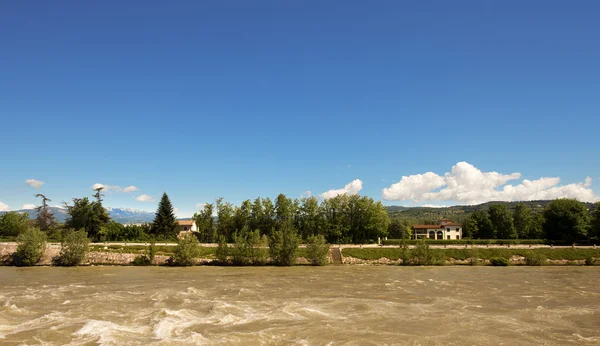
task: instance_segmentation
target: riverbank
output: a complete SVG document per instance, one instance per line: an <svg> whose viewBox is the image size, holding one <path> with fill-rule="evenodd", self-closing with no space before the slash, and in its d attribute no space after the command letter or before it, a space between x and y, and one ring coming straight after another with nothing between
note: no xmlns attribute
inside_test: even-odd
<svg viewBox="0 0 600 346"><path fill-rule="evenodd" d="M535 255L540 261L537 265L600 265L600 248L586 247L577 248L567 247L539 247L535 248L523 247L517 248L476 246L471 248L457 247L442 247L430 248L427 256L437 260L430 263L421 263L431 265L489 265L492 259L501 258L506 259L509 265L528 265L527 258ZM402 265L403 249L396 247L359 246L351 245L336 245L331 249L340 251L336 262L330 257L330 263L349 265ZM125 266L132 265L136 257L147 253L149 247L142 245L119 245L99 244L90 244L90 251L81 265L116 265ZM169 259L173 254L176 247L169 245L155 245L155 255L151 265L167 265ZM216 246L200 246L200 257L195 259L195 265L211 265L216 259ZM17 247L17 243L1 243L0 248L0 265L8 266L12 265L11 258ZM58 256L60 252L60 244L48 243L38 266L50 266L54 257ZM301 265L310 264L306 257L306 248L299 248L296 264Z"/></svg>

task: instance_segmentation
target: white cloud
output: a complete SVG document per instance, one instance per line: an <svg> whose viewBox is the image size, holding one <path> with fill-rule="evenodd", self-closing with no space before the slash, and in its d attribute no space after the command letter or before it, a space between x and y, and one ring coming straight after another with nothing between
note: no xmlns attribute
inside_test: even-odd
<svg viewBox="0 0 600 346"><path fill-rule="evenodd" d="M130 192L138 191L139 189L135 186L128 186L123 189L123 192L127 193Z"/></svg>
<svg viewBox="0 0 600 346"><path fill-rule="evenodd" d="M356 179L343 187L345 188L339 189L333 189L323 193L319 195L321 198L326 199L332 198L339 195L343 194L354 195L352 194L357 194L362 188L362 182L360 179Z"/></svg>
<svg viewBox="0 0 600 346"><path fill-rule="evenodd" d="M135 198L136 201L143 202L150 202L154 200L153 197L150 196L146 194L143 194Z"/></svg>
<svg viewBox="0 0 600 346"><path fill-rule="evenodd" d="M465 204L475 204L493 201L543 200L561 198L574 198L586 202L593 202L600 199L590 188L592 179L587 177L585 182L565 185L559 185L561 179L557 177L543 177L536 180L524 180L519 184L513 186L506 182L522 178L520 173L503 174L495 172L483 172L467 162L460 162L452 167L451 172L446 173L442 176L431 172L403 177L399 182L383 189L382 194L384 199L400 201L411 200L415 202L432 201L454 201Z"/></svg>
<svg viewBox="0 0 600 346"><path fill-rule="evenodd" d="M200 211L204 209L204 208L207 203L199 203L197 204L196 205L196 210Z"/></svg>
<svg viewBox="0 0 600 346"><path fill-rule="evenodd" d="M0 203L0 211L10 211L10 210L9 206L1 202Z"/></svg>
<svg viewBox="0 0 600 346"><path fill-rule="evenodd" d="M310 197L312 196L312 192L309 190L306 191L301 194L301 197Z"/></svg>
<svg viewBox="0 0 600 346"><path fill-rule="evenodd" d="M33 179L29 179L24 182L31 187L36 189L40 189L45 182L40 181Z"/></svg>
<svg viewBox="0 0 600 346"><path fill-rule="evenodd" d="M25 204L21 207L21 209L25 209L29 210L34 209L37 207L33 204Z"/></svg>
<svg viewBox="0 0 600 346"><path fill-rule="evenodd" d="M120 186L114 185L108 185L97 183L92 186L92 189L104 188L104 191L110 192L109 191L119 192L123 190L122 189Z"/></svg>

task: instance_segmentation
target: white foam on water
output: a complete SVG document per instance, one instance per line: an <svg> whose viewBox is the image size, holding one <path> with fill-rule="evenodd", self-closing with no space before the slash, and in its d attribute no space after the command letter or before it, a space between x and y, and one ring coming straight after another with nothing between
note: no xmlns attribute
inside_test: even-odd
<svg viewBox="0 0 600 346"><path fill-rule="evenodd" d="M143 336L149 331L149 327L139 326L126 326L117 324L109 321L99 320L88 320L81 329L72 334L74 335L84 337L84 342L89 342L94 341L104 345L107 344L120 344L119 340L130 340L135 337Z"/></svg>
<svg viewBox="0 0 600 346"><path fill-rule="evenodd" d="M186 339L185 330L189 327L203 323L206 319L201 316L196 315L193 311L186 309L176 310L162 309L154 318L155 324L153 328L153 333L156 339L168 341L184 340ZM199 336L195 336L197 339Z"/></svg>
<svg viewBox="0 0 600 346"><path fill-rule="evenodd" d="M61 304L64 305L71 303L70 302L70 300L66 300Z"/></svg>

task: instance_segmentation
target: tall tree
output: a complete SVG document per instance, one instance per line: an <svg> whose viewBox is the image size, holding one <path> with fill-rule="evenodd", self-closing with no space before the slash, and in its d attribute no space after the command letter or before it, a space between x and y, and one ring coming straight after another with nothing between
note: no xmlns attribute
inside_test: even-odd
<svg viewBox="0 0 600 346"><path fill-rule="evenodd" d="M544 219L543 230L549 240L560 240L569 242L585 238L587 234L588 220L588 215L585 206L579 201L572 199L558 199L549 203L544 210Z"/></svg>
<svg viewBox="0 0 600 346"><path fill-rule="evenodd" d="M262 226L264 215L264 210L262 202L260 197L257 197L252 204L250 215L250 230L255 230L259 229L264 233L268 230L262 229L263 225Z"/></svg>
<svg viewBox="0 0 600 346"><path fill-rule="evenodd" d="M36 212L38 213L36 219L36 226L42 231L47 231L53 227L56 223L53 213L48 209L47 202L52 201L45 196L46 195L40 194L36 194L35 197L38 198L42 198L42 205L35 208Z"/></svg>
<svg viewBox="0 0 600 346"><path fill-rule="evenodd" d="M523 239L528 238L532 220L530 208L526 204L522 203L518 203L515 208L514 213L513 211L514 225L519 239Z"/></svg>
<svg viewBox="0 0 600 346"><path fill-rule="evenodd" d="M491 223L496 235L497 239L517 239L517 233L514 227L514 223L513 218L509 210L505 205L496 204L490 206L488 212Z"/></svg>
<svg viewBox="0 0 600 346"><path fill-rule="evenodd" d="M488 213L482 210L477 210L471 214L471 219L475 226L473 229L472 237L478 239L495 239L496 235L495 230L489 218Z"/></svg>
<svg viewBox="0 0 600 346"><path fill-rule="evenodd" d="M292 200L288 198L283 194L279 194L276 199L275 206L276 219L279 225L289 221L293 221L294 211L294 204Z"/></svg>
<svg viewBox="0 0 600 346"><path fill-rule="evenodd" d="M198 230L198 236L200 241L204 243L211 243L216 241L216 232L215 221L213 216L214 208L213 204L207 203L209 204L205 204L203 210L198 213L194 214L194 219L196 223Z"/></svg>
<svg viewBox="0 0 600 346"><path fill-rule="evenodd" d="M222 198L218 198L216 202L217 210L217 231L218 235L222 235L226 238L227 242L231 242L234 240L233 237L235 230L234 217L234 209L232 204L228 202L224 202Z"/></svg>
<svg viewBox="0 0 600 346"><path fill-rule="evenodd" d="M92 212L90 216L88 235L92 239L97 241L100 237L101 229L105 226L110 222L110 217L105 209L102 204L104 194L101 194L105 187L100 187L95 189L96 193L94 195L97 201L92 202L91 209L92 207Z"/></svg>
<svg viewBox="0 0 600 346"><path fill-rule="evenodd" d="M83 198L73 198L73 205L68 205L65 201L64 205L67 211L67 217L65 221L65 227L70 228L76 230L85 230L89 236L90 230L90 221L92 217L93 209L92 204L94 203L89 201L88 196Z"/></svg>
<svg viewBox="0 0 600 346"><path fill-rule="evenodd" d="M176 218L174 213L174 209L170 200L166 192L165 192L161 198L155 216L152 227L152 233L159 237L166 239L176 239L177 237L178 226Z"/></svg>
<svg viewBox="0 0 600 346"><path fill-rule="evenodd" d="M596 237L596 239L600 239L600 202L596 202L594 211L592 212L592 216L590 224L590 236Z"/></svg>

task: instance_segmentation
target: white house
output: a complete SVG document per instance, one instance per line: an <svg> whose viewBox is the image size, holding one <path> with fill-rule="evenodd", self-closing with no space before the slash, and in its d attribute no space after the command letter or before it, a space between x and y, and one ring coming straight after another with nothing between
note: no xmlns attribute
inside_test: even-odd
<svg viewBox="0 0 600 346"><path fill-rule="evenodd" d="M180 237L185 234L190 234L198 231L197 226L194 220L178 220L177 223L178 221L179 230L178 237Z"/></svg>
<svg viewBox="0 0 600 346"><path fill-rule="evenodd" d="M444 218L439 224L433 225L413 225L413 231L414 239L430 239L447 240L462 239L462 224L458 224Z"/></svg>

